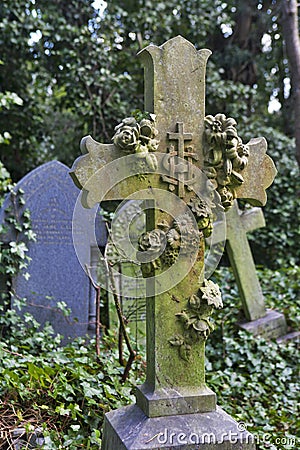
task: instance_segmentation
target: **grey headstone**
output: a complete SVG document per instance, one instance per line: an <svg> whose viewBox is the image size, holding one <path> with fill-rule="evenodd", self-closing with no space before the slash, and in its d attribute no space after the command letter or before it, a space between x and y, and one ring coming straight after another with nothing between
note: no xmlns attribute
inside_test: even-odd
<svg viewBox="0 0 300 450"><path fill-rule="evenodd" d="M72 226L73 211L78 197L78 190L74 185L69 174L69 168L58 161L52 161L41 166L26 175L15 187L24 191L25 206L30 210L31 216L32 229L36 234L36 242L29 241L28 246L28 256L32 258L26 271L31 275L27 281L21 272L13 280L13 287L17 296L27 298L27 306L22 312L30 312L41 325L50 322L55 332L63 335L65 339L88 334L89 323L95 314L93 308L95 295L82 265L79 261L73 245ZM100 217L96 221L96 244L101 247L105 245L106 239L106 230L103 222ZM86 262L91 262L92 245L86 246L85 225L83 222L81 228L77 226L77 233L83 234L86 256ZM56 307L57 302L65 302L72 312L70 316L66 318ZM5 201L2 210L2 222L5 215L4 210L8 207L11 201L9 196ZM6 238L13 237L8 234Z"/></svg>

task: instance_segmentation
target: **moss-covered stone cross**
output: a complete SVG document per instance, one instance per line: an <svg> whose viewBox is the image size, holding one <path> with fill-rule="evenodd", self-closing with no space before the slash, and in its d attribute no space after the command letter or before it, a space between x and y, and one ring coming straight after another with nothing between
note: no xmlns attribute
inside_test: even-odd
<svg viewBox="0 0 300 450"><path fill-rule="evenodd" d="M71 175L76 185L83 190L83 202L86 208L104 200L118 200L128 198L145 199L147 212L147 231L140 238L137 258L141 261L143 273L147 280L147 380L137 391L137 403L148 417L152 417L212 411L216 408L215 394L205 386L204 353L205 341L213 328L209 318L213 310L222 307L220 291L216 285L203 277L204 253L204 238L211 234L214 211L230 208L235 198L245 198L258 206L266 202L265 190L272 182L276 172L273 163L266 153L266 143L263 138L253 139L246 146L238 135L235 120L222 114L205 116L205 69L210 50L198 50L180 35L160 46L150 45L139 53L145 69L145 110L151 113L139 121L130 117L123 120L116 128L110 144L98 143L90 136L83 138L81 147L84 154L74 162Z"/></svg>

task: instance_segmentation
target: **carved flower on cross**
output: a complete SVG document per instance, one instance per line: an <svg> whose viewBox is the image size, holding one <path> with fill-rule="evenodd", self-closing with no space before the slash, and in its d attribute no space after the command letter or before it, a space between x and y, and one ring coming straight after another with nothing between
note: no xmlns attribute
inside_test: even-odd
<svg viewBox="0 0 300 450"><path fill-rule="evenodd" d="M205 237L209 237L211 235L212 231L213 214L211 209L207 202L206 202L200 198L195 196L190 199L188 205L196 217L198 227L203 233Z"/></svg>
<svg viewBox="0 0 300 450"><path fill-rule="evenodd" d="M219 309L223 307L222 298L221 292L218 285L210 280L205 279L203 283L203 286L199 288L200 291L202 295L202 299L206 300L207 304L212 307L216 309Z"/></svg>
<svg viewBox="0 0 300 450"><path fill-rule="evenodd" d="M176 217L173 223L174 228L170 229L167 235L168 244L175 249L180 250L183 255L189 255L196 251L199 246L199 241L201 236L195 226L193 218L190 214L186 213L180 215Z"/></svg>
<svg viewBox="0 0 300 450"><path fill-rule="evenodd" d="M248 162L249 150L247 146L243 144L241 139L237 133L235 120L231 118L227 118L224 114L218 114L215 116L209 115L205 117L205 130L204 134L205 154L205 166L204 171L219 193L220 194L223 207L227 209L231 206L235 196L235 188L243 183L244 180L240 172L244 169Z"/></svg>
<svg viewBox="0 0 300 450"><path fill-rule="evenodd" d="M139 125L133 117L129 117L124 119L120 124L115 127L115 133L112 139L115 145L125 151L129 153L134 152L139 142L140 129Z"/></svg>
<svg viewBox="0 0 300 450"><path fill-rule="evenodd" d="M139 248L140 252L138 257L146 271L146 264L148 264L149 274L151 268L161 268L164 266L170 266L175 263L180 253L184 256L189 256L198 250L200 238L204 235L200 233L197 227L195 227L194 219L191 213L190 214L186 213L180 215L174 219L173 223L168 223L165 219L158 224L156 229L145 233L139 238ZM149 261L149 252L151 257L151 261ZM148 252L148 254L143 254L143 252Z"/></svg>
<svg viewBox="0 0 300 450"><path fill-rule="evenodd" d="M156 130L154 121L147 119L143 119L140 123L140 137L142 144L147 145L149 151L153 151L157 150L158 145L159 141L155 139L158 133L157 128Z"/></svg>
<svg viewBox="0 0 300 450"><path fill-rule="evenodd" d="M141 250L150 252L157 253L161 252L164 248L166 244L166 237L165 232L159 229L155 229L145 233L140 237L139 242L139 246Z"/></svg>
<svg viewBox="0 0 300 450"><path fill-rule="evenodd" d="M191 346L200 340L207 338L214 328L210 320L213 309L217 309L222 307L221 293L218 286L210 280L205 279L197 294L193 294L189 299L186 308L179 313L176 314L177 319L182 323L182 334L177 334L168 340L172 346L178 347L180 357L187 361L190 359L192 347Z"/></svg>
<svg viewBox="0 0 300 450"><path fill-rule="evenodd" d="M157 159L155 155L149 152L156 152L159 142L155 137L158 132L155 127L154 121L149 119L144 119L139 123L132 117L123 119L123 120L120 124L115 127L115 133L112 139L116 146L128 153L135 153L140 161L137 161L137 170L139 174L144 171L143 164L146 164L147 167L154 171L157 169Z"/></svg>
<svg viewBox="0 0 300 450"><path fill-rule="evenodd" d="M205 126L205 135L207 142L210 146L212 150L210 157L212 165L217 165L222 161L223 153L224 148L231 148L235 146L238 138L237 131L235 127L237 125L236 121L232 118L228 118L223 114L217 114L215 117L211 115L206 116L204 120Z"/></svg>
<svg viewBox="0 0 300 450"><path fill-rule="evenodd" d="M169 230L167 234L167 240L169 244L172 248L179 248L180 246L180 233L174 228L173 228Z"/></svg>
<svg viewBox="0 0 300 450"><path fill-rule="evenodd" d="M190 214L184 213L186 214L182 214L175 218L174 223L174 228L182 234L188 234L193 232L195 227L194 228L194 223L193 219Z"/></svg>

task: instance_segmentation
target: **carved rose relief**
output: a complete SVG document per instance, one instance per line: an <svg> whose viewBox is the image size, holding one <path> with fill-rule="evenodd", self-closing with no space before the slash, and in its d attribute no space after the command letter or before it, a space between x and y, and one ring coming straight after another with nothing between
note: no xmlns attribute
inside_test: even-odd
<svg viewBox="0 0 300 450"><path fill-rule="evenodd" d="M159 141L155 139L157 132L154 121L149 119L143 119L139 124L134 117L124 118L120 124L115 127L115 133L112 139L115 145L125 152L128 153L135 153L138 159L137 164L140 171L148 169L155 171L157 168L157 161L156 157L152 152L156 151L159 143Z"/></svg>
<svg viewBox="0 0 300 450"><path fill-rule="evenodd" d="M218 114L215 116L209 115L205 117L204 146L204 152L205 164L204 171L207 176L220 194L223 207L227 210L231 207L235 198L235 188L245 182L241 173L246 166L248 161L249 151L248 147L244 145L240 137L238 136L236 127L237 123L233 118L228 118L223 114Z"/></svg>
<svg viewBox="0 0 300 450"><path fill-rule="evenodd" d="M223 307L220 289L217 285L210 280L205 279L197 294L192 295L189 299L186 308L180 313L175 315L182 325L183 332L172 337L169 341L171 345L178 348L180 357L189 362L192 346L194 344L200 340L206 340L207 338L214 328L210 321L210 317L214 309L218 309Z"/></svg>

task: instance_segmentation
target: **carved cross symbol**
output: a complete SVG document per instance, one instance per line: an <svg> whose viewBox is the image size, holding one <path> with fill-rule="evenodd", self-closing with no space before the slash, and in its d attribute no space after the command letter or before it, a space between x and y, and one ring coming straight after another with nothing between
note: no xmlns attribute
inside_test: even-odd
<svg viewBox="0 0 300 450"><path fill-rule="evenodd" d="M163 165L165 169L169 171L169 175L163 175L162 180L169 183L169 190L174 191L176 184L178 187L178 197L183 198L185 193L184 186L186 185L190 191L192 190L192 186L195 182L195 176L192 169L193 160L199 160L198 155L194 152L192 146L186 147L184 142L193 140L193 133L184 133L184 126L183 122L177 122L177 132L169 132L167 133L169 141L177 141L178 150L176 151L173 143L169 148L169 152L163 160ZM176 164L176 155L180 158L178 164ZM187 159L187 163L184 162L185 156Z"/></svg>

